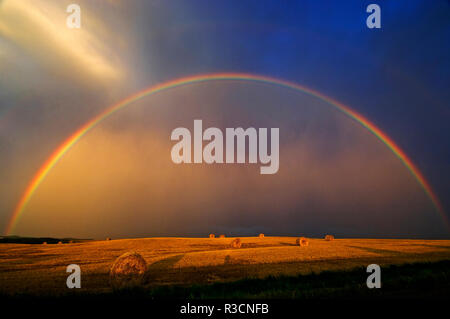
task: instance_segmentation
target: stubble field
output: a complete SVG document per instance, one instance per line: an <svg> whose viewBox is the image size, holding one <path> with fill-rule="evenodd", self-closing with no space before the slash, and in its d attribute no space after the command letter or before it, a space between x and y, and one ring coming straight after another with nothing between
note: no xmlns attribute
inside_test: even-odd
<svg viewBox="0 0 450 319"><path fill-rule="evenodd" d="M159 238L123 239L107 241L88 241L76 243L54 244L0 244L0 295L60 295L77 293L102 294L112 292L109 283L109 271L115 259L126 252L135 251L142 255L147 263L146 283L144 288L199 285L206 285L219 282L234 282L245 278L260 279L269 277L305 275L327 271L345 271L360 268L375 263L384 266L411 263L450 260L450 240L353 239L336 239L332 241L321 239L309 239L309 246L301 247L295 244L296 237L241 237L243 247L236 249L229 248L233 238ZM82 277L82 288L69 290L66 286L66 267L70 264L77 264L81 267Z"/></svg>

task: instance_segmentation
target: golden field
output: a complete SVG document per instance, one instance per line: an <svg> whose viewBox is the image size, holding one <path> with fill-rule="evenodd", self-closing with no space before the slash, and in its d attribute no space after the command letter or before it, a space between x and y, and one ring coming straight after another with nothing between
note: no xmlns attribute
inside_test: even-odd
<svg viewBox="0 0 450 319"><path fill-rule="evenodd" d="M116 258L126 252L135 251L144 257L148 266L146 278L149 286L202 284L216 282L226 282L246 278L263 278L269 276L306 274L328 270L347 270L375 263L381 265L401 264L416 262L431 262L450 259L450 240L354 239L336 239L332 241L321 239L309 239L309 246L301 247L295 244L296 237L241 237L242 247L238 249L229 248L233 238L158 238L124 239L106 241L90 241L66 244L0 244L0 294L62 294L73 291L66 288L66 267L70 264L77 264L81 267L82 288L75 291L101 293L110 291L108 276L110 268Z"/></svg>

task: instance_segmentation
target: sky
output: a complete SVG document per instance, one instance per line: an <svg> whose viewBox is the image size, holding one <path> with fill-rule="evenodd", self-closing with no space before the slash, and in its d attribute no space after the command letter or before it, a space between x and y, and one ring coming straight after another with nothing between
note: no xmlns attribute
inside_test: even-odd
<svg viewBox="0 0 450 319"><path fill-rule="evenodd" d="M234 72L263 75L300 84L338 101L363 115L390 137L413 161L431 185L450 220L449 76L450 70L450 3L446 1L165 1L117 0L99 1L1 0L0 5L0 214L0 229L6 229L15 208L30 181L45 161L62 142L82 125L112 104L153 85L183 77L207 73ZM144 98L100 123L67 152L47 176L30 200L12 233L27 236L120 237L157 236L201 236L214 232L241 235L259 234L320 236L330 232L342 237L378 237L449 238L449 229L411 174L391 151L368 131L320 99L275 85L229 81L189 85ZM205 125L217 127L280 127L280 171L272 176L260 176L256 165L175 165L170 160L170 131L177 127L191 127L195 118L203 119ZM66 28L66 6L75 2L81 6L81 29ZM372 2L381 6L381 29L368 29L366 8Z"/></svg>

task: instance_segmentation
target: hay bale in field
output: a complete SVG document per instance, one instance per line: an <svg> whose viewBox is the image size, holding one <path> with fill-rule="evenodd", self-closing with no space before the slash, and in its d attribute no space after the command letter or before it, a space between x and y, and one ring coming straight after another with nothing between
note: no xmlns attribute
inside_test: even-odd
<svg viewBox="0 0 450 319"><path fill-rule="evenodd" d="M107 236L106 241L110 241L112 239L108 237Z"/></svg>
<svg viewBox="0 0 450 319"><path fill-rule="evenodd" d="M264 234L262 233L260 233L259 236L259 238L264 238Z"/></svg>
<svg viewBox="0 0 450 319"><path fill-rule="evenodd" d="M63 244L62 241L59 241L58 244Z"/></svg>
<svg viewBox="0 0 450 319"><path fill-rule="evenodd" d="M46 245L47 245L47 242L45 241L41 244Z"/></svg>
<svg viewBox="0 0 450 319"><path fill-rule="evenodd" d="M241 238L235 238L231 243L231 248L241 248L242 244L241 240L239 239Z"/></svg>
<svg viewBox="0 0 450 319"><path fill-rule="evenodd" d="M221 238L225 238L225 236L226 235L222 234L218 237Z"/></svg>
<svg viewBox="0 0 450 319"><path fill-rule="evenodd" d="M308 246L309 244L309 243L308 239L304 237L299 237L301 238L297 238L296 243L297 245L302 246Z"/></svg>
<svg viewBox="0 0 450 319"><path fill-rule="evenodd" d="M331 241L335 239L333 235L326 235L325 238L326 241Z"/></svg>
<svg viewBox="0 0 450 319"><path fill-rule="evenodd" d="M112 266L110 270L110 281L111 287L115 290L137 287L143 284L144 279L144 275L146 271L147 267L146 261L144 259L141 255L135 252L127 252L117 258Z"/></svg>
<svg viewBox="0 0 450 319"><path fill-rule="evenodd" d="M210 233L209 238L215 238L215 234L211 234Z"/></svg>

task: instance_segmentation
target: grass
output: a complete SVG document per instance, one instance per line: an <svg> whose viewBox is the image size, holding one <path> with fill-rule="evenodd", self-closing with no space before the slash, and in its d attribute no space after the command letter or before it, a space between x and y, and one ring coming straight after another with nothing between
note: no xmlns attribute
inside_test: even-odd
<svg viewBox="0 0 450 319"><path fill-rule="evenodd" d="M295 245L296 237L241 237L242 249L230 249L230 243L235 238L151 238L102 241L87 241L60 245L0 244L0 294L4 296L114 296L109 286L108 273L115 258L128 251L138 251L147 262L146 284L144 289L130 293L153 298L297 298L301 299L374 295L379 294L397 296L402 289L405 294L421 295L421 291L429 295L441 293L449 296L450 240L348 239L337 239L331 242L320 239L311 239L308 248ZM364 283L368 275L364 269L373 262L382 266L382 278L383 288L378 290L368 290ZM66 267L70 264L79 264L82 272L82 288L75 291L66 288Z"/></svg>
<svg viewBox="0 0 450 319"><path fill-rule="evenodd" d="M98 299L178 299L196 300L201 299L287 299L306 300L329 299L394 299L403 298L448 299L450 295L450 260L440 261L441 262L405 264L400 266L392 265L382 269L382 289L368 289L365 283L367 276L366 269L362 267L348 271L328 271L306 275L290 276L272 276L262 279L242 279L238 281L203 285L182 286L178 285L136 289L117 292L106 292L100 293L86 292L79 294L68 294L59 297L68 298L76 298L93 300ZM31 294L18 294L13 297L26 298L37 297ZM41 296L41 298L50 297L47 295ZM1 297L11 297L11 295L5 295Z"/></svg>
<svg viewBox="0 0 450 319"><path fill-rule="evenodd" d="M431 263L417 263L398 266L392 265L382 269L383 284L382 289L368 289L365 283L368 275L364 267L358 268L351 271L327 271L316 274L292 276L270 276L264 279L243 279L238 281L226 283L218 283L207 285L194 285L189 287L177 286L165 286L147 290L140 290L124 292L124 294L153 298L206 299L301 299L334 298L374 298L417 297L450 298L450 260Z"/></svg>

